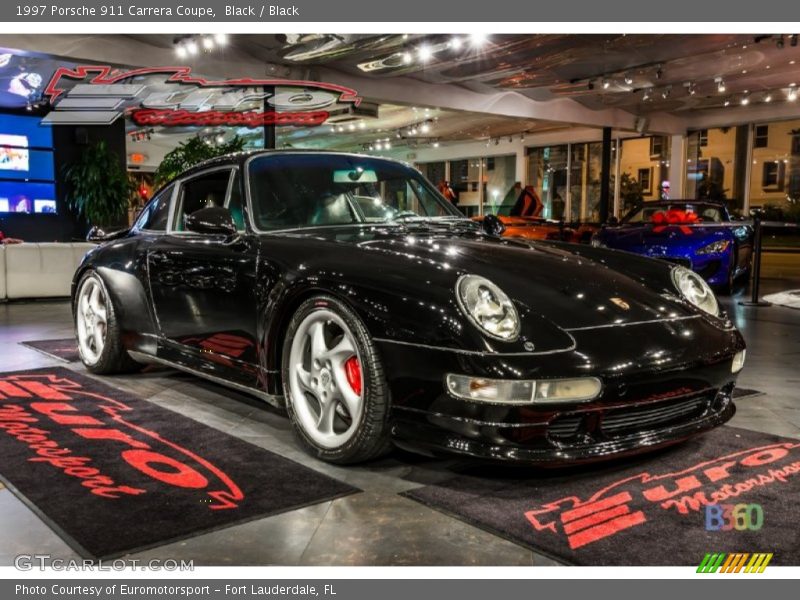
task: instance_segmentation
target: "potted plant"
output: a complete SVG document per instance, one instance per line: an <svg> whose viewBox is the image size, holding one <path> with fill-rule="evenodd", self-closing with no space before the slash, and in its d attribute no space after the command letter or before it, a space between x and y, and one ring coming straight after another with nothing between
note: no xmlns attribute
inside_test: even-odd
<svg viewBox="0 0 800 600"><path fill-rule="evenodd" d="M84 218L93 226L102 227L124 224L126 218L129 201L132 190L126 169L118 156L110 151L105 141L100 141L87 147L78 160L66 165L63 171L63 177L67 188L66 203L77 216Z"/></svg>
<svg viewBox="0 0 800 600"><path fill-rule="evenodd" d="M221 144L212 144L208 138L194 137L181 143L174 149L167 153L155 172L155 185L160 186L172 179L190 167L203 161L227 154L241 151L244 146L245 140L237 135L230 140Z"/></svg>

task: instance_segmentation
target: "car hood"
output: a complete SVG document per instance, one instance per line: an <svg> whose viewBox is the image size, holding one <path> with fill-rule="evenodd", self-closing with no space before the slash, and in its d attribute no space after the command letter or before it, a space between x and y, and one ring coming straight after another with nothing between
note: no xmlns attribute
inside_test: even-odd
<svg viewBox="0 0 800 600"><path fill-rule="evenodd" d="M472 233L452 234L391 228L370 228L354 233L331 228L307 234L309 252L321 253L358 266L360 277L378 278L382 289L394 288L399 292L414 290L424 298L433 294L455 306L454 288L458 277L465 274L477 274L493 281L515 302L524 321L532 323L543 319L564 330L610 326L696 315L697 311L678 298L671 283L669 266L661 262L625 255L631 269L619 271L620 261L617 253L570 244L531 242ZM313 248L315 243L336 243L340 250Z"/></svg>
<svg viewBox="0 0 800 600"><path fill-rule="evenodd" d="M609 247L645 253L653 255L649 250L656 252L677 247L689 249L698 248L720 239L726 239L730 237L730 230L724 225L662 225L644 224L642 225L613 227L604 229L597 234L597 238Z"/></svg>

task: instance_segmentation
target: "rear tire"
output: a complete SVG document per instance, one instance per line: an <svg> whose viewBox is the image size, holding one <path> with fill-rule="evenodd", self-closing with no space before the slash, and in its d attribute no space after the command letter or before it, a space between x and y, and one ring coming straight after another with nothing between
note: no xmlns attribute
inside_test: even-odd
<svg viewBox="0 0 800 600"><path fill-rule="evenodd" d="M388 439L389 393L381 359L364 325L355 313L341 301L329 296L319 295L306 300L297 310L289 323L283 346L282 378L287 410L296 435L309 453L330 463L351 464L371 460L385 453L391 447Z"/></svg>
<svg viewBox="0 0 800 600"><path fill-rule="evenodd" d="M91 373L102 374L126 373L139 370L142 366L130 357L122 342L121 332L109 293L101 277L95 271L88 271L81 279L78 285L74 311L74 323L79 352L83 364Z"/></svg>

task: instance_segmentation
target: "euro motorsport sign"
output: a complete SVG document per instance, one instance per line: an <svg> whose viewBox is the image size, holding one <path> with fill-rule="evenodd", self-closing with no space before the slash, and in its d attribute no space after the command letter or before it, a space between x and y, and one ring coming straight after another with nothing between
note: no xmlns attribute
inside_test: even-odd
<svg viewBox="0 0 800 600"><path fill-rule="evenodd" d="M43 93L53 108L43 119L43 125L106 125L127 114L139 126L226 126L256 128L267 125L318 126L329 118L331 108L343 105L359 106L360 100L355 90L335 84L297 80L240 78L236 79L213 80L193 75L190 67L163 67L122 70L106 66L79 66L58 68Z"/></svg>

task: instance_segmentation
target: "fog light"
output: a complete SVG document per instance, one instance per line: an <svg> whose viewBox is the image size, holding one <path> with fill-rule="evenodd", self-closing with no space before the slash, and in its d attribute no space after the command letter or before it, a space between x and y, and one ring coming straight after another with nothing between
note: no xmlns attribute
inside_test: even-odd
<svg viewBox="0 0 800 600"><path fill-rule="evenodd" d="M534 404L584 402L590 401L598 396L602 388L600 380L592 377L584 378L549 380L502 380L474 377L464 375L448 374L446 379L449 392L455 396L467 400L499 404Z"/></svg>
<svg viewBox="0 0 800 600"><path fill-rule="evenodd" d="M744 366L746 354L746 350L741 350L735 354L732 362L731 373L737 373L742 370Z"/></svg>

